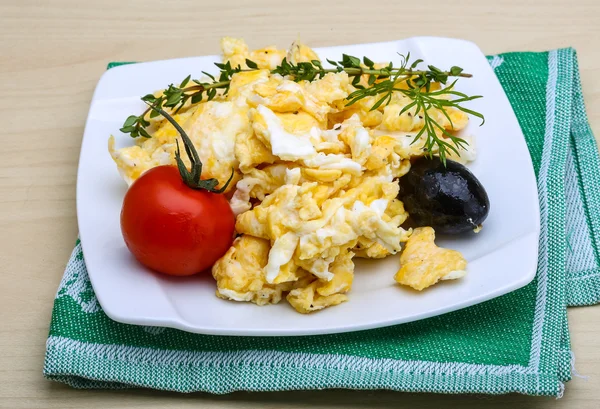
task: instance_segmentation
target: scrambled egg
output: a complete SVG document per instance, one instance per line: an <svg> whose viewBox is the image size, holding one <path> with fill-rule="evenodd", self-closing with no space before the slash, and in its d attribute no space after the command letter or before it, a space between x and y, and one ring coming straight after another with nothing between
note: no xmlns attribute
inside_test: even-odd
<svg viewBox="0 0 600 409"><path fill-rule="evenodd" d="M440 280L458 279L464 276L467 262L459 252L438 247L434 244L435 232L431 227L416 228L407 242L404 250L400 258L401 269L396 273L394 278L398 283L412 287L416 290L420 291L436 283Z"/></svg>
<svg viewBox="0 0 600 409"><path fill-rule="evenodd" d="M409 171L411 158L423 155L424 139L414 140L424 123L422 115L413 108L399 114L412 101L396 92L388 105L371 110L378 97L367 97L347 107L347 96L356 90L346 72L330 73L312 82L297 82L270 72L285 58L294 63L320 59L313 50L298 41L287 50L270 47L252 51L242 39L224 38L221 43L225 62L247 69L246 58L254 61L259 69L234 74L227 94L217 96L213 101L185 106L174 118L190 136L203 162L203 177L215 177L223 184L234 171L234 178L228 189L236 219L237 238L230 249L213 267L212 272L217 284L216 296L224 299L251 302L260 305L279 303L284 297L297 312L308 313L347 301L354 277L354 257L381 258L400 253L401 268L395 276L396 282L421 290L441 280L463 277L467 263L459 252L438 248L434 243L435 234L432 228L405 229L401 227L409 216L398 198L398 179ZM123 177L130 185L145 171L156 166L174 163L177 133L171 124L159 117L152 120L154 131L151 138L136 138L134 146L116 149L112 137L109 141L109 150ZM468 118L462 111L449 109L446 115L433 108L426 111L446 129L459 130L467 126ZM461 154L461 161L474 159L474 145L470 142Z"/></svg>
<svg viewBox="0 0 600 409"><path fill-rule="evenodd" d="M291 289L290 283L273 285L266 283L264 270L269 254L270 248L269 241L247 235L242 235L235 240L232 246L222 258L213 266L212 273L217 283L216 295L221 298L239 301L250 301L260 305L264 305L272 303L278 303L282 298L283 292Z"/></svg>

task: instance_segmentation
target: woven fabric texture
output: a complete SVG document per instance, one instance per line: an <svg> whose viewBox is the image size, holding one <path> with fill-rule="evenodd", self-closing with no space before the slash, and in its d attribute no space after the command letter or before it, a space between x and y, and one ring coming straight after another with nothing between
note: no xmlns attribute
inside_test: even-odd
<svg viewBox="0 0 600 409"><path fill-rule="evenodd" d="M305 337L225 337L191 334L172 329L125 325L110 320L101 309L88 278L83 254L79 242L75 247L56 297L47 345L44 376L80 388L122 388L136 386L184 392L199 391L226 393L238 390L261 391L336 388L495 394L514 392L536 395L561 395L566 381L570 379L570 352L566 305L590 305L600 301L600 275L598 247L600 236L600 170L597 147L585 114L575 50L560 49L542 53L510 53L488 57L509 99L525 135L538 180L541 220L538 272L532 283L512 293L466 309L425 320L397 326L353 333Z"/></svg>

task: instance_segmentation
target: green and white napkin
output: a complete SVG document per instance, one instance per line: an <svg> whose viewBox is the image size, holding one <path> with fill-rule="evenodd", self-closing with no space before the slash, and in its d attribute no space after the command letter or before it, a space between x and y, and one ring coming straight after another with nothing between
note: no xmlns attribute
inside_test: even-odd
<svg viewBox="0 0 600 409"><path fill-rule="evenodd" d="M221 394L238 390L263 391L339 388L459 393L484 393L497 394L513 392L535 395L562 395L564 384L571 377L569 336L566 309L567 305L588 305L600 302L600 165L597 148L585 112L575 51L569 48L540 53L508 53L488 58L511 102L525 135L537 175L541 215L541 228L538 271L534 281L522 289L473 307L422 321L380 329L343 334L303 337L226 337L191 334L172 329L126 325L111 321L101 309L88 278L80 243L75 247L56 297L47 345L44 374L49 379L66 383L78 388L122 388L135 386L184 392L201 391Z"/></svg>

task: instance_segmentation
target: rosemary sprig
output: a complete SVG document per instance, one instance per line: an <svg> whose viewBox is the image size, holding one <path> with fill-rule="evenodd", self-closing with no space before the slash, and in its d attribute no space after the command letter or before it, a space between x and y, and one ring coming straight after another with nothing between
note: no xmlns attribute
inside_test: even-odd
<svg viewBox="0 0 600 409"><path fill-rule="evenodd" d="M462 68L455 66L446 71L440 69L432 65L427 65L428 70L416 69L422 60L410 61L410 52L406 56L400 55L402 59L400 66L395 67L391 61L386 67L376 68L374 62L365 56L362 60L354 56L343 54L341 61L326 60L333 68L325 68L319 60L294 64L285 58L271 73L281 75L296 81L313 81L322 77L331 72L346 72L352 79L352 85L357 89L347 97L347 106L367 97L380 96L370 109L375 110L390 103L394 92L401 93L413 101L402 109L400 115L414 107L414 114L422 116L424 125L415 138L413 143L426 134L425 149L432 156L435 152L445 164L447 152L452 151L459 155L458 149L467 145L466 141L452 134L431 116L429 110L434 108L440 111L453 127L452 121L445 109L451 107L480 118L484 122L483 115L462 106L463 102L471 101L482 96L469 96L454 90L456 79L450 85L446 85L450 77L461 77L468 78L473 75L463 72ZM159 115L161 108L171 108L173 114L179 112L187 103L196 104L204 100L210 101L216 97L219 89L225 95L228 91L233 75L241 72L258 70L258 64L246 58L247 69L231 66L230 62L214 64L220 69L218 78L203 71L211 82L204 82L186 77L179 86L170 84L159 97L149 94L140 99L158 109L147 108L140 116L133 115L128 117L120 130L134 137L151 137L145 128L151 124L146 117L153 118ZM439 83L446 86L438 90L431 91L432 83ZM363 85L362 77L366 76L367 87ZM406 86L400 87L403 82Z"/></svg>
<svg viewBox="0 0 600 409"><path fill-rule="evenodd" d="M422 60L417 60L409 65L410 53L405 56L402 56L402 63L389 77L372 85L367 88L361 87L349 95L347 105L351 105L366 97L382 95L370 109L372 111L390 103L394 92L400 93L408 97L412 101L401 110L399 116L414 107L414 115L421 115L424 124L415 137L413 143L417 141L426 133L424 148L431 157L435 152L444 164L449 150L460 156L458 149L465 147L468 143L450 132L431 116L430 109L434 108L440 111L448 120L453 129L454 125L451 118L445 109L451 107L482 119L481 126L485 122L484 117L481 113L465 108L461 103L474 100L483 97L478 95L470 96L454 90L457 80L437 91L431 91L431 84L435 82L446 85L449 77L464 76L462 68L454 66L448 71L442 71L435 66L429 65L429 70L417 72L413 70ZM400 87L400 83L405 83L407 88ZM446 97L459 97L454 99L450 99Z"/></svg>

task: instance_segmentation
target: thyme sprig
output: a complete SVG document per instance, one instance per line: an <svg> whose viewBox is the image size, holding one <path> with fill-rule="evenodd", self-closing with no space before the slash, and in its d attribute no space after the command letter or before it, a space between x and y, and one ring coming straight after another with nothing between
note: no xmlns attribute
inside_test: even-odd
<svg viewBox="0 0 600 409"><path fill-rule="evenodd" d="M325 68L319 60L294 63L285 58L271 73L281 75L295 81L313 81L324 77L327 73L346 72L352 79L352 84L356 90L348 96L346 105L352 105L366 97L378 97L370 110L375 110L390 103L395 92L405 95L412 101L401 110L400 115L411 109L423 119L423 126L415 137L413 143L426 134L424 149L432 156L435 152L444 163L447 155L451 151L459 155L459 149L467 145L466 141L451 133L432 116L430 109L438 109L447 119L453 129L453 122L446 109L454 108L477 117L484 121L482 114L462 106L462 103L474 100L482 96L469 96L454 89L458 77L468 78L473 75L463 72L462 68L454 66L447 70L442 70L432 65L428 65L426 70L416 68L423 62L420 58L411 62L409 52L406 56L402 55L400 65L396 66L391 62L385 66L378 66L366 56L361 60L354 56L343 54L340 61L326 60L333 67ZM192 79L190 74L177 86L171 84L158 96L151 94L145 95L140 99L158 109L148 108L140 116L130 115L120 130L134 137L142 136L147 138L151 136L146 129L150 124L149 120L161 114L160 108L170 108L173 115L177 114L189 101L191 105L214 99L220 91L224 96L228 91L233 77L236 73L259 70L258 64L246 58L246 68L232 67L231 62L215 63L219 71L218 77L202 71L209 80L203 81ZM445 85L441 89L431 90L434 83ZM450 77L457 77L447 86Z"/></svg>
<svg viewBox="0 0 600 409"><path fill-rule="evenodd" d="M217 189L216 186L220 183L216 178L205 179L201 179L203 165L199 155L192 141L187 134L177 122L166 112L161 108L154 105L146 101L146 103L151 112L156 112L161 115L170 122L180 135L183 142L185 151L190 163L190 171L186 166L181 156L179 141L180 140L176 139L177 148L175 154L175 158L179 172L184 183L192 189L199 190L205 190L212 193L223 193L227 188L233 179L234 173L233 168L229 178L221 188Z"/></svg>

